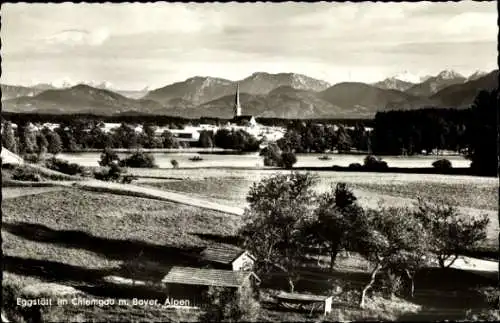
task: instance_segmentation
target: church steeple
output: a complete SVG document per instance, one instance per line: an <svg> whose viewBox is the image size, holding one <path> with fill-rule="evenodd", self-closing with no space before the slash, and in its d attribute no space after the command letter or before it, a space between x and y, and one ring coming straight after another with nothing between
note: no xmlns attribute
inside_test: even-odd
<svg viewBox="0 0 500 323"><path fill-rule="evenodd" d="M237 85L235 100L234 111L234 117L242 116L241 115L241 108L239 94L239 82Z"/></svg>

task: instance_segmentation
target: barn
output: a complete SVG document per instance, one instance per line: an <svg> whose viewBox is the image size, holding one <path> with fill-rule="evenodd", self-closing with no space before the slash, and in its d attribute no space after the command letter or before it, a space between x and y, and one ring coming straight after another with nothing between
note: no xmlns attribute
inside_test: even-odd
<svg viewBox="0 0 500 323"><path fill-rule="evenodd" d="M237 271L252 271L256 258L244 249L222 246L209 246L202 250L199 255L199 259L202 265L207 268L223 269Z"/></svg>

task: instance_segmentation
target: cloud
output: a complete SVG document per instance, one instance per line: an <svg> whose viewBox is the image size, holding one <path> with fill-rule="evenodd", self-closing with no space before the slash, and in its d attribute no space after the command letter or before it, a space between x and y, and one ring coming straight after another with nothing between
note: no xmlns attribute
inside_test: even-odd
<svg viewBox="0 0 500 323"><path fill-rule="evenodd" d="M44 38L45 43L49 45L56 45L79 46L99 46L103 44L109 37L109 32L105 29L102 28L97 30L91 31L74 29L66 30L61 31L48 37Z"/></svg>

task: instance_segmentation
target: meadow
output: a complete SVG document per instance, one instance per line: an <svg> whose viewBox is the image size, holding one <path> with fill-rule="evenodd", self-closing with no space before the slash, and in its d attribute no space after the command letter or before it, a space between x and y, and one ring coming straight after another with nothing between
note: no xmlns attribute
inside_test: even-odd
<svg viewBox="0 0 500 323"><path fill-rule="evenodd" d="M150 279L157 279L161 276L157 269L188 262L184 253L195 251L206 245L231 242L242 223L241 217L174 203L138 197L80 190L73 187L6 187L2 203L3 221L2 229L4 286L15 286L16 291L26 286L44 282L52 282L73 287L88 297L101 298L122 296L102 285L103 278L110 275L131 276L130 262L154 263L156 270L144 274ZM431 270L416 278L416 297L412 300L397 298L389 301L374 294L367 309L361 310L354 305L361 285L368 280L369 264L355 255L339 259L335 274L327 272L327 260L322 260L320 266L307 264L297 285L297 291L325 294L336 284L340 285L346 292L334 300L339 304L326 319L314 314L278 310L272 303L263 302L262 321L371 320L420 319L427 317L444 319L465 317L465 308L486 306L478 288L489 288L492 280L455 269L443 275ZM498 251L497 184L496 179L476 177L435 175L318 172L319 180L317 188L320 193L339 181L349 183L362 205L375 207L382 200L391 205L406 206L414 202L416 197L449 199L470 214L488 213L491 219L486 249ZM228 205L244 207L249 187L255 182L283 170L187 169L128 169L128 173L141 176L136 184L188 194ZM53 320L72 318L77 321L117 321L131 318L143 321L196 321L197 312L185 312L126 306L98 307L55 307L47 316ZM273 284L263 287L263 296L280 286L281 277L278 273L267 278ZM453 284L448 284L450 275L454 275Z"/></svg>
<svg viewBox="0 0 500 323"><path fill-rule="evenodd" d="M154 152L152 153L159 168L172 168L171 160L176 160L181 168L192 168L207 167L211 168L226 167L235 167L252 168L263 167L262 159L257 152L253 153L234 154L200 153L190 151L186 152ZM452 163L453 167L469 167L470 161L460 156L386 156L382 159L387 162L390 167L416 168L425 167L432 167L432 163L437 160L443 158L449 159ZM308 154L297 154L297 162L294 167L329 167L334 165L343 166L348 166L352 163L362 163L366 155L342 154L331 154L331 160L322 160L318 158L325 154L310 153ZM92 167L98 166L98 162L100 157L100 152L82 152L80 153L61 153L57 157L73 163L77 163L83 166ZM189 159L195 156L200 156L203 160L194 162ZM119 153L120 158L126 157L127 153Z"/></svg>
<svg viewBox="0 0 500 323"><path fill-rule="evenodd" d="M182 254L208 245L231 239L241 224L240 217L167 202L129 196L83 191L73 188L63 188L57 191L40 192L35 195L26 195L5 199L2 206L3 216L2 234L4 258L3 265L4 278L3 286L14 286L18 289L43 282L50 282L73 287L87 297L99 298L124 296L102 286L103 277L110 275L127 276L130 272L127 266L132 262L156 263L161 268L186 261ZM476 307L485 306L479 299L479 293L468 285L462 287L450 297L446 291L436 294L432 292L433 285L428 284L428 273L417 279L416 300L407 300L400 298L386 300L376 295L369 301L368 309L362 310L352 305L357 299L357 291L368 278L369 264L354 254L349 257L340 257L334 274L328 273L326 259L320 267L307 265L297 286L298 291L326 294L337 284L347 291L334 300L339 304L333 313L324 319L329 321L348 320L394 320L401 316L438 315L428 306L438 304L446 317L463 317L466 308L450 308L450 303L461 306ZM134 319L144 321L196 321L197 312L166 311L156 308L113 305L108 307L90 306L81 308L73 306L55 307L46 316L54 320L71 318L77 321ZM271 303L263 302L262 321L316 321L323 318L315 314L279 310ZM267 280L279 285L263 286L263 296L279 286L281 277L278 273ZM205 188L231 187L229 178L225 186L222 180L205 183ZM474 287L489 285L491 281L474 277ZM157 279L162 276L156 272L148 278ZM444 281L442 276L433 280ZM438 285L444 289L451 286ZM458 275L463 275L457 271L452 271ZM223 191L216 193L224 195Z"/></svg>

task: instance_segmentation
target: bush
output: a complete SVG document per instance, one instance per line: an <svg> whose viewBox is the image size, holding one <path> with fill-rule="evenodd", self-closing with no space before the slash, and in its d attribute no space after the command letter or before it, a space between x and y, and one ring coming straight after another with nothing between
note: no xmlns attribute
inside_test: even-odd
<svg viewBox="0 0 500 323"><path fill-rule="evenodd" d="M370 155L364 158L364 167L369 170L378 171L387 169L388 167L387 163L376 156Z"/></svg>
<svg viewBox="0 0 500 323"><path fill-rule="evenodd" d="M281 154L280 162L278 165L287 169L291 169L293 166L297 161L296 155L292 152L285 152Z"/></svg>
<svg viewBox="0 0 500 323"><path fill-rule="evenodd" d="M125 184L129 184L132 183L133 180L137 180L138 178L138 177L131 175L126 175L122 177L121 182L121 183Z"/></svg>
<svg viewBox="0 0 500 323"><path fill-rule="evenodd" d="M31 154L27 154L23 155L23 158L26 162L31 163L39 163L41 159L41 155L34 153L29 153Z"/></svg>
<svg viewBox="0 0 500 323"><path fill-rule="evenodd" d="M361 170L364 167L359 163L352 163L348 165L349 169Z"/></svg>
<svg viewBox="0 0 500 323"><path fill-rule="evenodd" d="M210 306L200 318L200 322L253 322L258 321L260 313L260 304L254 297L252 290L249 288L243 288L237 291L218 287L210 287L204 296Z"/></svg>
<svg viewBox="0 0 500 323"><path fill-rule="evenodd" d="M113 163L116 162L120 162L120 160L116 152L112 150L109 148L105 148L105 149L101 155L100 158L99 165L104 167L109 166Z"/></svg>
<svg viewBox="0 0 500 323"><path fill-rule="evenodd" d="M50 169L66 174L70 175L74 175L84 173L84 167L79 165L75 163L70 163L67 161L59 159L52 157L46 161L45 166Z"/></svg>
<svg viewBox="0 0 500 323"><path fill-rule="evenodd" d="M282 162L282 153L280 148L275 144L269 144L269 145L261 150L260 155L260 156L264 156L264 165L267 166L280 166L281 168Z"/></svg>
<svg viewBox="0 0 500 323"><path fill-rule="evenodd" d="M179 164L177 160L171 160L171 164L174 169L177 169L179 166Z"/></svg>
<svg viewBox="0 0 500 323"><path fill-rule="evenodd" d="M432 163L432 166L437 169L442 170L448 170L452 168L452 163L447 159L441 159Z"/></svg>
<svg viewBox="0 0 500 323"><path fill-rule="evenodd" d="M202 157L198 156L195 156L191 157L188 159L194 162L198 161L202 161L203 159Z"/></svg>
<svg viewBox="0 0 500 323"><path fill-rule="evenodd" d="M94 178L99 179L97 180L112 181L120 181L124 172L124 170L116 163L112 163L109 167L108 169L104 169L100 170L94 172ZM124 179L122 179L122 182L124 182ZM131 182L133 178L134 177L129 181Z"/></svg>
<svg viewBox="0 0 500 323"><path fill-rule="evenodd" d="M153 155L149 153L146 153L141 151L137 151L129 157L125 159L120 162L120 166L124 167L141 168L156 168L155 160Z"/></svg>
<svg viewBox="0 0 500 323"><path fill-rule="evenodd" d="M14 180L27 181L31 181L38 182L42 181L42 178L38 171L32 168L20 166L15 171L12 176L13 181Z"/></svg>

